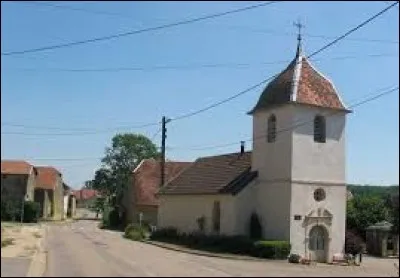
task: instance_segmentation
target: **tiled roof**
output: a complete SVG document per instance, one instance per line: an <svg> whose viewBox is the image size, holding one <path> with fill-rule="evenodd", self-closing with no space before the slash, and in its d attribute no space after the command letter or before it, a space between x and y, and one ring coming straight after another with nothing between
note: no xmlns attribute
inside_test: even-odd
<svg viewBox="0 0 400 278"><path fill-rule="evenodd" d="M57 176L61 176L61 174L58 170L53 167L49 167L39 166L40 167L36 167L38 171L38 176L36 186L37 188L50 189L55 189L57 184Z"/></svg>
<svg viewBox="0 0 400 278"><path fill-rule="evenodd" d="M160 162L156 160L152 159L144 159L140 164L134 171L133 176L134 174L133 183L134 189L132 192L135 204L140 205L158 206L158 201L155 195L159 189L160 185L160 175L161 177L160 168ZM167 182L175 177L192 164L192 162L179 162L167 161L165 164L165 179Z"/></svg>
<svg viewBox="0 0 400 278"><path fill-rule="evenodd" d="M250 113L273 106L288 103L297 103L342 110L347 110L341 100L332 82L315 69L298 48L296 56L286 69L282 71L279 75L268 84L262 93L256 105Z"/></svg>
<svg viewBox="0 0 400 278"><path fill-rule="evenodd" d="M4 174L14 174L25 175L29 175L31 171L33 166L30 164L24 161L12 160L2 160L1 163L1 173Z"/></svg>
<svg viewBox="0 0 400 278"><path fill-rule="evenodd" d="M252 180L257 176L257 172L251 172L251 152L246 152L244 153L235 153L201 158L197 159L194 163L166 185L158 192L161 194L212 194L225 193L236 194Z"/></svg>
<svg viewBox="0 0 400 278"><path fill-rule="evenodd" d="M98 195L96 190L90 189L83 189L79 190L75 190L73 193L75 196L77 200L87 200L97 196Z"/></svg>

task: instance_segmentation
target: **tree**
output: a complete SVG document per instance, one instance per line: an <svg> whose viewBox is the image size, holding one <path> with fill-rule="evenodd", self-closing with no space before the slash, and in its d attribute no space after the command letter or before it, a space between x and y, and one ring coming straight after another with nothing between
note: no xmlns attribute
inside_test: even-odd
<svg viewBox="0 0 400 278"><path fill-rule="evenodd" d="M387 206L385 206L385 201L381 198L373 196L361 195L357 195L359 196L354 196L354 198L347 202L347 229L355 231L358 235L365 239L365 231L367 227L376 223L384 220L388 220L389 216L389 212Z"/></svg>
<svg viewBox="0 0 400 278"><path fill-rule="evenodd" d="M390 200L390 206L391 222L393 225L393 232L396 234L400 233L399 232L399 193L395 194L392 194Z"/></svg>
<svg viewBox="0 0 400 278"><path fill-rule="evenodd" d="M112 179L115 187L114 195L115 194L117 206L122 205L122 196L127 185L130 184L133 171L143 159L154 158L160 157L155 144L150 139L143 135L139 134L125 133L127 134L117 134L112 139L112 146L106 148L106 156L101 160L104 164L111 172Z"/></svg>

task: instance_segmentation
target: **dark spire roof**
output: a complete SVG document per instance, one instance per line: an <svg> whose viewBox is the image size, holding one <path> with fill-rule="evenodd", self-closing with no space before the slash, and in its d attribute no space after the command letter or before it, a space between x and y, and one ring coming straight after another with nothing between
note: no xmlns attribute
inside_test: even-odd
<svg viewBox="0 0 400 278"><path fill-rule="evenodd" d="M266 109L276 105L288 103L300 103L323 107L343 110L347 110L335 88L332 82L314 68L303 53L301 36L299 32L297 48L295 57L286 68L265 87L255 107L248 113L252 114L256 111Z"/></svg>

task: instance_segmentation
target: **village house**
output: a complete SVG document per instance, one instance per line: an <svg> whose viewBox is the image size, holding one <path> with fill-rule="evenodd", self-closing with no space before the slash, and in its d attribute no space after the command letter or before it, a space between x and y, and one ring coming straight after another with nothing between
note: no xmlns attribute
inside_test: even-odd
<svg viewBox="0 0 400 278"><path fill-rule="evenodd" d="M156 194L160 187L161 175L160 161L153 159L146 159L141 161L137 167L134 170L132 174L132 184L126 188L124 196L123 204L126 210L126 223L139 223L141 217L144 222L155 226L157 223L158 205L159 205ZM191 164L190 162L182 162L166 161L165 166L165 180L170 180Z"/></svg>
<svg viewBox="0 0 400 278"><path fill-rule="evenodd" d="M64 209L64 218L72 218L75 216L76 212L76 198L73 191L67 184L63 183L64 201L63 199Z"/></svg>
<svg viewBox="0 0 400 278"><path fill-rule="evenodd" d="M188 233L198 231L208 234L243 235L251 235L250 217L256 214L262 228L262 238L269 240L282 240L289 241L291 245L291 253L322 262L331 262L335 254L344 253L346 216L345 135L346 114L350 112L345 106L332 82L314 68L302 51L300 37L296 54L292 62L266 86L254 108L249 113L253 120L253 141L252 151L245 151L243 143L240 152L199 158L179 175L165 184L159 192L158 227L176 227L179 231Z"/></svg>
<svg viewBox="0 0 400 278"><path fill-rule="evenodd" d="M83 218L90 219L97 218L99 217L98 213L94 212L93 208L96 200L99 195L97 191L92 189L83 188L79 190L75 190L73 193L75 197L76 201L76 211L75 213L77 218Z"/></svg>
<svg viewBox="0 0 400 278"><path fill-rule="evenodd" d="M47 219L50 218L53 220L60 220L64 219L64 190L63 185L62 174L58 170L53 167L44 167L40 166L36 167L38 171L38 176L36 185L35 194L36 199L41 205L43 209L43 218Z"/></svg>
<svg viewBox="0 0 400 278"><path fill-rule="evenodd" d="M38 173L36 168L32 165L24 161L14 160L1 160L1 199L6 198L10 200L14 200L18 202L27 201L34 201L34 190L36 182L36 178Z"/></svg>

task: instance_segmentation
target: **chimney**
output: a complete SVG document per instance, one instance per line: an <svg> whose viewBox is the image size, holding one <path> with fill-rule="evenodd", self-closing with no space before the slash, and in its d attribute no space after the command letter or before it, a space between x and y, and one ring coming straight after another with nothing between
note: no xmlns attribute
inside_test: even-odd
<svg viewBox="0 0 400 278"><path fill-rule="evenodd" d="M245 141L241 141L240 155L243 155L245 151Z"/></svg>

